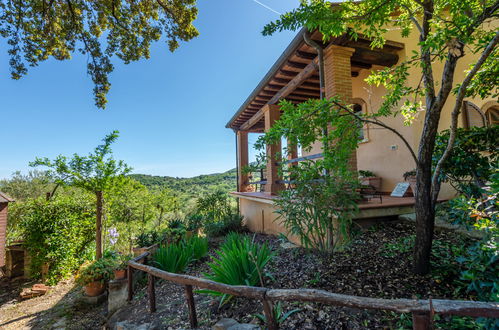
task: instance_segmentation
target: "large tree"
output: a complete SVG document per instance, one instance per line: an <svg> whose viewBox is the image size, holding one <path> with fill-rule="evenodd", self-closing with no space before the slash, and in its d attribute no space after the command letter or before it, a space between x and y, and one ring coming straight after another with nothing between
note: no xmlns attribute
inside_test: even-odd
<svg viewBox="0 0 499 330"><path fill-rule="evenodd" d="M498 17L499 0L365 0L361 2L349 1L333 4L323 0L304 0L298 8L288 13L281 15L280 19L267 25L263 32L267 35L285 29L295 30L303 26L312 31L317 29L327 38L347 34L354 39L361 33L373 39L372 47L381 47L385 41L383 34L394 27L398 28L402 37L419 38L419 49L393 68L372 72L367 81L372 84L385 86L387 91L382 104L369 118L356 118L367 122L383 126L381 117L402 114L409 124L419 113L424 115L422 132L419 139L418 151L411 151L416 165L417 186L416 191L416 240L414 252L414 272L421 274L428 273L433 235L436 203L441 186L440 171L454 144L458 119L465 97L498 97L499 65L498 50L499 32L491 22ZM452 104L450 132L447 146L436 166L432 167L436 136L443 108L448 102ZM455 81L454 77L458 64L467 53L477 54L477 60L470 65L463 80ZM421 74L419 78L409 76L410 68L417 68ZM436 66L443 66L442 76L436 77ZM349 105L334 103L344 109L355 116L349 109ZM413 84L416 78L420 83Z"/></svg>
<svg viewBox="0 0 499 330"><path fill-rule="evenodd" d="M198 35L198 31L192 24L197 15L196 0L97 0L93 1L83 0L6 0L0 2L0 36L6 38L9 45L10 66L13 79L18 79L27 74L28 66L35 66L51 57L60 60L68 60L76 51L88 56L87 70L94 83L94 93L96 105L100 108L104 108L106 104L106 95L110 87L108 76L113 70L111 59L115 56L121 59L126 64L144 58L149 58L151 43L159 40L164 36L171 52L179 46L179 41L188 41Z"/></svg>

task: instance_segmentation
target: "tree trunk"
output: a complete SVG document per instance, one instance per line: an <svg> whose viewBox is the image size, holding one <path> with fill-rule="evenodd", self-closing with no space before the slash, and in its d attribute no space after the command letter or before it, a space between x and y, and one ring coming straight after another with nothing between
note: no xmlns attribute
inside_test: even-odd
<svg viewBox="0 0 499 330"><path fill-rule="evenodd" d="M102 191L97 191L96 194L97 201L96 204L97 208L96 209L96 258L97 260L101 258L102 258L102 216L103 200L103 196Z"/></svg>
<svg viewBox="0 0 499 330"><path fill-rule="evenodd" d="M415 202L416 224L416 237L414 251L414 273L419 274L428 274L430 267L430 257L433 237L435 216L435 202L432 197L432 159L440 115L441 107L433 108L429 107L425 117L425 123L421 137L418 153L418 162L416 170L416 183Z"/></svg>

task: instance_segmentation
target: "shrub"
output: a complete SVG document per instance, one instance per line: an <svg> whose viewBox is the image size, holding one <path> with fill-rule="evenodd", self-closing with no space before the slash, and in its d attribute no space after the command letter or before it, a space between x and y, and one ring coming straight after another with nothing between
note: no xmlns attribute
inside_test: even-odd
<svg viewBox="0 0 499 330"><path fill-rule="evenodd" d="M192 252L192 260L199 260L206 256L208 252L208 242L207 238L203 237L195 236L193 236L185 240L185 244L186 248L191 250Z"/></svg>
<svg viewBox="0 0 499 330"><path fill-rule="evenodd" d="M99 281L104 282L109 281L112 277L114 268L116 263L114 258L102 258L98 260L85 265L81 269L78 274L77 279L77 283L81 285L85 285L95 281Z"/></svg>
<svg viewBox="0 0 499 330"><path fill-rule="evenodd" d="M40 275L41 266L45 263L49 263L49 270L46 281L51 285L57 283L60 279L70 276L83 262L92 256L92 243L95 237L95 218L92 200L81 195L79 196L63 196L47 201L43 198L31 200L15 205L18 209L16 213L19 217L19 227L27 249L32 257L32 273L36 277Z"/></svg>
<svg viewBox="0 0 499 330"><path fill-rule="evenodd" d="M231 232L240 232L244 231L243 222L243 217L238 214L229 214L225 216L219 221L206 222L205 226L205 230L207 235L213 237L218 237L226 235Z"/></svg>
<svg viewBox="0 0 499 330"><path fill-rule="evenodd" d="M214 221L219 221L225 217L231 214L232 210L228 194L223 191L217 191L198 198L197 203L197 209L198 213L206 218L211 219Z"/></svg>
<svg viewBox="0 0 499 330"><path fill-rule="evenodd" d="M213 262L209 263L211 274L206 273L205 276L209 279L218 282L231 285L243 285L252 286L263 285L264 275L264 268L274 255L266 244L255 244L249 237L234 233L230 233L225 242L217 253L217 257L213 257ZM218 296L222 296L221 304L225 303L231 296L210 290L203 290L202 292Z"/></svg>
<svg viewBox="0 0 499 330"><path fill-rule="evenodd" d="M193 252L191 247L180 242L178 243L173 243L161 246L154 255L154 263L161 269L168 272L177 273L183 273L188 265L192 260Z"/></svg>

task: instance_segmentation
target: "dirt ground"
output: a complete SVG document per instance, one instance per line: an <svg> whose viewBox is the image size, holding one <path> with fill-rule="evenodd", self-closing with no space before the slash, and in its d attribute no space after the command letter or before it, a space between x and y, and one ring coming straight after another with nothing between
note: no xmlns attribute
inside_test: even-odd
<svg viewBox="0 0 499 330"><path fill-rule="evenodd" d="M42 296L22 301L19 298L19 294L23 288L31 286L37 282L18 279L10 281L4 278L0 280L0 329L10 330L19 329L98 329L106 320L106 308L105 304L94 306L85 305L80 300L80 289L76 287L73 280L62 281L57 286L51 287L48 293Z"/></svg>

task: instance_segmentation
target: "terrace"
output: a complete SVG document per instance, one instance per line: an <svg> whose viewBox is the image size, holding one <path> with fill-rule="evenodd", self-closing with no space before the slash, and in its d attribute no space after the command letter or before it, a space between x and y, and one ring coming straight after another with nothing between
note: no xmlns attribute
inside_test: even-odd
<svg viewBox="0 0 499 330"><path fill-rule="evenodd" d="M255 203L271 206L277 197L279 191L292 187L292 182L279 176L277 155L282 151L282 144L268 145L267 150L268 163L255 180L251 175L243 170L249 163L248 152L248 134L266 132L280 117L281 111L277 103L281 100L286 100L297 104L310 99L319 99L323 96L328 97L337 95L354 103L353 80L366 70L393 66L399 62L399 53L404 50L404 44L388 40L383 48L370 49L370 40L361 36L355 41L344 35L324 42L320 33L316 31L305 40L306 31L302 29L270 70L231 119L225 127L235 130L237 138L238 179L238 190L231 195L252 204L251 208L259 207ZM379 192L383 197L375 196L359 201L359 219L396 215L413 212L414 197L389 197L389 191ZM320 158L320 144L310 153L305 153L298 158L298 149L291 150L287 163L291 165L302 161ZM325 69L322 79L319 74L320 59L319 52L323 53ZM358 170L357 157L353 154L350 163L353 170ZM250 219L255 211L243 206L243 214Z"/></svg>

